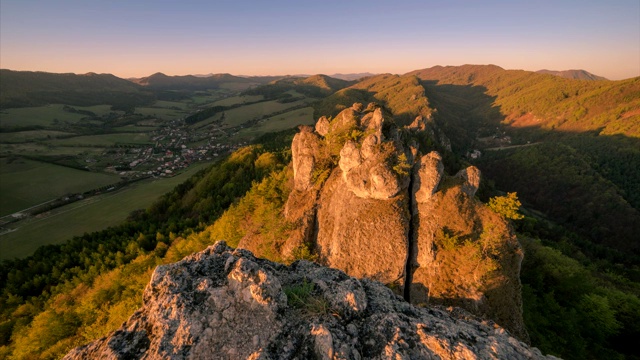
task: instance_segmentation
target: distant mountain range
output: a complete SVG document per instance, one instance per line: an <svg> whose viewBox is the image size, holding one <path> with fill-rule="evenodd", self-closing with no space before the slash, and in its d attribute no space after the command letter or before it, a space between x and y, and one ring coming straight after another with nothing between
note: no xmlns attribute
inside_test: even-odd
<svg viewBox="0 0 640 360"><path fill-rule="evenodd" d="M160 90L200 90L215 89L228 84L233 83L236 88L239 84L241 87L249 87L255 85L264 84L283 77L266 76L262 77L242 77L236 76L226 73L219 74L199 75L169 76L159 72L147 77L139 78L130 78L128 80L151 89Z"/></svg>
<svg viewBox="0 0 640 360"><path fill-rule="evenodd" d="M538 73L554 75L557 76L570 79L587 80L609 80L605 78L594 74L593 74L581 69L575 70L566 70L560 71L543 69L536 72Z"/></svg>

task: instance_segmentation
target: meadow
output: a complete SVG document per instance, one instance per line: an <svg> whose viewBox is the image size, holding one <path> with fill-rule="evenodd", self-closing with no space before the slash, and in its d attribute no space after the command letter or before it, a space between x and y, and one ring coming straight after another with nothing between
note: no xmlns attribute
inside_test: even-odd
<svg viewBox="0 0 640 360"><path fill-rule="evenodd" d="M56 146L102 146L106 147L121 144L150 144L152 143L147 133L114 133L110 134L79 136L73 138L52 140L46 143Z"/></svg>
<svg viewBox="0 0 640 360"><path fill-rule="evenodd" d="M11 132L4 133L0 133L0 143L18 143L31 142L41 140L48 140L46 139L65 137L74 136L75 134L69 132L65 132L52 130L31 130L27 131Z"/></svg>
<svg viewBox="0 0 640 360"><path fill-rule="evenodd" d="M184 117L189 114L189 111L162 107L155 107L138 107L135 109L135 113L147 116L150 116L158 118L162 120L171 120L179 118Z"/></svg>
<svg viewBox="0 0 640 360"><path fill-rule="evenodd" d="M76 123L88 115L73 113L63 110L64 105L60 104L55 104L36 107L19 108L3 109L0 113L0 127L5 128L33 126L53 126L56 120L59 122Z"/></svg>
<svg viewBox="0 0 640 360"><path fill-rule="evenodd" d="M147 180L132 184L122 189L112 193L107 193L80 201L54 210L49 216L29 219L18 223L18 230L0 236L0 259L20 258L30 255L39 247L43 245L61 243L73 237L100 230L122 223L132 211L145 208L152 204L156 199L186 180L198 171L210 165L203 163L191 167L186 171L171 178Z"/></svg>
<svg viewBox="0 0 640 360"><path fill-rule="evenodd" d="M313 117L313 107L307 107L294 110L268 118L251 127L240 130L237 135L239 137L256 137L266 133L279 131L289 129L298 125L314 125L315 121Z"/></svg>
<svg viewBox="0 0 640 360"><path fill-rule="evenodd" d="M242 124L248 121L262 118L262 117L276 112L283 111L287 109L305 104L309 101L305 100L301 100L289 103L281 103L275 100L273 101L262 102L240 107L226 111L225 112L225 119L223 123L223 127L234 127Z"/></svg>
<svg viewBox="0 0 640 360"><path fill-rule="evenodd" d="M246 103L259 101L263 99L263 95L243 95L237 96L228 97L224 99L216 101L211 105L215 106L231 106Z"/></svg>
<svg viewBox="0 0 640 360"><path fill-rule="evenodd" d="M44 162L35 161L22 158L0 158L0 191L2 198L0 209L0 216L4 216L47 201L72 193L79 193L121 181L118 176L79 170Z"/></svg>

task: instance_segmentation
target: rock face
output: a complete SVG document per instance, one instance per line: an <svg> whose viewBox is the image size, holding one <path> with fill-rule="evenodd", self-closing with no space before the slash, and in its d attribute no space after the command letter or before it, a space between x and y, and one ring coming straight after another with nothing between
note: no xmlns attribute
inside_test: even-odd
<svg viewBox="0 0 640 360"><path fill-rule="evenodd" d="M539 350L527 346L490 321L481 321L459 309L449 312L439 308L417 308L405 302L382 284L367 279L357 280L340 271L304 261L295 262L290 267L255 258L249 251L231 249L222 241L177 263L157 267L143 295L143 306L118 330L103 338L72 350L64 359L335 359L545 359Z"/></svg>
<svg viewBox="0 0 640 360"><path fill-rule="evenodd" d="M520 265L523 257L523 253L511 228L506 220L473 198L480 182L480 171L473 166L462 170L454 177L446 178L442 175L443 164L438 154L430 153L422 158L414 169L413 225L412 244L409 261L410 272L408 286L411 301L415 303L430 303L459 306L477 315L493 319L521 339L527 340L528 336L523 324L521 306Z"/></svg>
<svg viewBox="0 0 640 360"><path fill-rule="evenodd" d="M352 276L375 279L395 288L414 304L436 304L460 306L476 315L491 318L523 340L529 339L523 324L519 274L523 254L509 224L474 197L480 183L480 171L472 166L462 169L453 177L445 173L441 155L425 144L437 142L445 149L449 143L438 140L443 136L430 119L420 116L409 126L401 128L385 118L383 111L372 103L364 110L360 103L339 113L332 121L322 117L314 129L304 128L295 137L292 145L294 186L285 208L286 218L297 226L283 248L283 254L304 243L316 252L322 264L343 270Z"/></svg>

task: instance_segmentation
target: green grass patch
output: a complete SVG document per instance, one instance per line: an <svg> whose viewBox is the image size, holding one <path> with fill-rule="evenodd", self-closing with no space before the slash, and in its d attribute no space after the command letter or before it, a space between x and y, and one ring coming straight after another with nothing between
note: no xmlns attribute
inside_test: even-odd
<svg viewBox="0 0 640 360"><path fill-rule="evenodd" d="M330 310L330 306L325 298L315 292L315 283L310 282L305 278L301 283L288 286L284 286L283 290L287 297L288 306L301 310L309 316L329 314Z"/></svg>
<svg viewBox="0 0 640 360"><path fill-rule="evenodd" d="M148 135L144 133L117 133L113 134L94 135L84 136L80 136L67 139L53 140L46 143L56 146L110 146L120 144L150 144L152 143Z"/></svg>
<svg viewBox="0 0 640 360"><path fill-rule="evenodd" d="M20 258L32 254L38 247L48 244L62 243L74 236L79 236L87 232L97 231L120 224L132 211L148 207L158 198L189 178L199 170L211 164L199 164L191 167L186 171L172 178L148 180L132 184L117 192L105 194L80 201L55 210L51 217L30 219L17 224L18 230L0 236L0 259Z"/></svg>
<svg viewBox="0 0 640 360"><path fill-rule="evenodd" d="M47 130L32 130L28 131L12 132L4 133L0 133L0 143L19 143L30 142L40 140L45 140L54 138L73 136L73 133L59 131Z"/></svg>
<svg viewBox="0 0 640 360"><path fill-rule="evenodd" d="M164 120L169 120L178 119L188 115L189 111L172 109L167 108L153 107L138 107L135 109L135 113L140 114L146 116L150 116L158 118Z"/></svg>
<svg viewBox="0 0 640 360"><path fill-rule="evenodd" d="M182 110L187 110L188 108L188 104L184 102L175 101L171 101L157 100L153 105L154 108L178 108Z"/></svg>
<svg viewBox="0 0 640 360"><path fill-rule="evenodd" d="M111 105L106 105L105 103L105 105L83 106L71 106L77 110L81 110L93 112L94 113L98 116L103 116L113 112L121 115L125 113L122 111L115 111L111 110Z"/></svg>
<svg viewBox="0 0 640 360"><path fill-rule="evenodd" d="M104 151L104 147L83 147L79 146L75 147L58 147L47 144L39 143L21 143L19 144L0 144L0 155L5 156L12 156L13 154L31 156L58 156L62 155L73 156L81 156L88 155L99 156Z"/></svg>
<svg viewBox="0 0 640 360"><path fill-rule="evenodd" d="M259 101L263 99L263 95L248 95L244 96L235 96L216 101L211 105L218 106L231 106L251 102Z"/></svg>
<svg viewBox="0 0 640 360"><path fill-rule="evenodd" d="M4 128L8 128L30 126L51 126L55 123L76 123L86 115L68 112L63 110L63 104L53 104L45 106L22 108L3 109L0 113L0 127Z"/></svg>
<svg viewBox="0 0 640 360"><path fill-rule="evenodd" d="M114 128L112 128L113 131L125 133L142 133L151 132L158 129L160 127L156 126L145 126L131 125L127 125L125 126Z"/></svg>
<svg viewBox="0 0 640 360"><path fill-rule="evenodd" d="M304 100L283 104L276 101L272 101L262 102L225 111L225 115L224 126L228 127L232 127L240 125L248 121L261 118L266 115L281 111L285 111L286 109L305 104Z"/></svg>
<svg viewBox="0 0 640 360"><path fill-rule="evenodd" d="M271 117L249 128L242 129L237 135L241 137L255 137L270 132L274 132L289 129L298 125L314 125L315 123L313 116L313 108L311 107L304 108L295 110Z"/></svg>
<svg viewBox="0 0 640 360"><path fill-rule="evenodd" d="M79 170L53 164L19 158L1 158L0 163L0 191L1 197L0 216L4 216L70 193L79 193L120 181L118 176Z"/></svg>

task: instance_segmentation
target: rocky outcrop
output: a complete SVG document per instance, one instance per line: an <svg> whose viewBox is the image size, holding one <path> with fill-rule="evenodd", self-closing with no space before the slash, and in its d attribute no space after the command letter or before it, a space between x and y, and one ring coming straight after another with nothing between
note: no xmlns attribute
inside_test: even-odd
<svg viewBox="0 0 640 360"><path fill-rule="evenodd" d="M301 131L295 135L291 146L293 163L294 177L294 190L304 191L310 189L313 185L313 172L318 154L319 154L319 137L308 127L301 127Z"/></svg>
<svg viewBox="0 0 640 360"><path fill-rule="evenodd" d="M143 305L121 328L106 337L72 350L64 359L337 359L545 359L539 350L529 347L492 322L478 319L459 309L448 311L436 307L418 308L408 304L383 285L373 280L352 278L340 271L304 261L295 262L290 267L256 258L248 251L228 248L223 241L176 263L157 267L143 295Z"/></svg>
<svg viewBox="0 0 640 360"><path fill-rule="evenodd" d="M512 230L507 221L474 198L480 182L480 171L472 166L462 170L452 177L443 176L441 156L433 152L422 157L414 169L413 221L412 248L408 266L410 273L409 294L413 303L430 303L459 306L477 315L493 319L521 339L527 340L528 336L523 324L521 290L519 275L523 253Z"/></svg>
<svg viewBox="0 0 640 360"><path fill-rule="evenodd" d="M404 279L408 245L409 218L403 209L407 206L408 197L404 194L383 201L372 197L360 197L345 185L342 172L338 167L325 184L320 195L317 216L318 229L315 242L318 255L323 264L345 271L352 276L373 278L384 283L402 287Z"/></svg>
<svg viewBox="0 0 640 360"><path fill-rule="evenodd" d="M381 108L370 103L364 111L362 105L356 104L340 113L331 121L321 117L314 131L305 127L294 139L292 147L295 185L285 208L287 219L297 224L284 249L292 249L304 243L315 249L321 263L343 270L352 276L373 278L395 288L414 304L439 304L460 306L477 315L493 319L523 340L528 338L523 325L519 276L522 252L508 223L474 198L480 184L481 171L472 166L462 169L454 176L447 176L440 154L428 148L420 148L419 144L438 142L442 135L430 119L420 116L409 126L400 128L386 118Z"/></svg>

